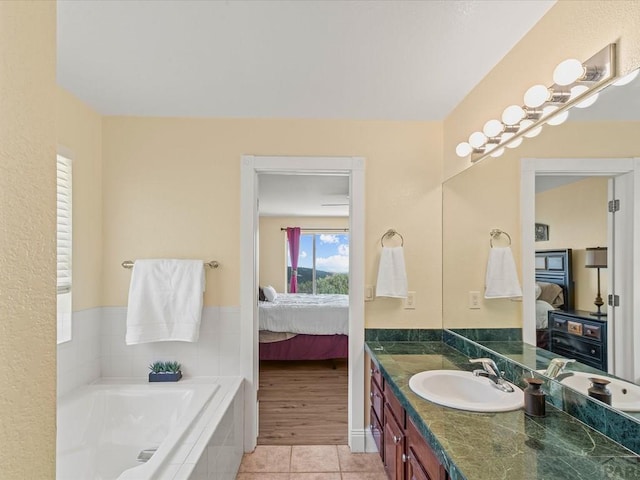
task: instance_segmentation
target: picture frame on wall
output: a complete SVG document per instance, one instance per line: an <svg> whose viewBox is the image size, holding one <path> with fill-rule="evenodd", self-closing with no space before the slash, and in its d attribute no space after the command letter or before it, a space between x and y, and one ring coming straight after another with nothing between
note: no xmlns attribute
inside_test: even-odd
<svg viewBox="0 0 640 480"><path fill-rule="evenodd" d="M535 240L536 242L541 241L548 241L549 239L549 226L545 224L537 223L535 223Z"/></svg>

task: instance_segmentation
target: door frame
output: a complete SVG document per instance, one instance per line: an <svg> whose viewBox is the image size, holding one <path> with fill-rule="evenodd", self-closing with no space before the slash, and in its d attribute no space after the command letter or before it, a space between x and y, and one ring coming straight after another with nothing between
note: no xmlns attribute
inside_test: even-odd
<svg viewBox="0 0 640 480"><path fill-rule="evenodd" d="M348 441L352 452L364 452L367 433L364 422L364 222L365 183L364 170L365 161L363 157L273 156L242 155L241 160L241 220L240 269L240 329L241 373L244 378L244 452L252 452L257 444L258 426L258 405L257 400L259 359L258 354L258 326L257 317L258 269L259 264L258 247L259 220L258 215L258 173L284 173L325 174L329 173L348 174L350 179L349 236L349 344L348 377Z"/></svg>
<svg viewBox="0 0 640 480"><path fill-rule="evenodd" d="M536 341L535 314L535 266L534 262L535 242L535 179L537 174L560 176L565 175L604 176L614 176L633 173L634 185L632 197L634 206L640 206L640 159L627 158L524 158L521 161L521 229L523 292L523 341L535 345ZM623 325L632 332L614 328L614 335L632 335L634 348L619 355L616 347L616 363L629 362L633 367L634 382L640 373L640 328L634 318L634 312L640 312L640 295L634 295L633 300L625 305L624 309L617 313L614 323ZM634 285L640 285L640 247L632 240L640 238L640 208L633 208L633 226L627 242L625 250L632 253L633 262L623 261L609 253L609 260L613 259L614 269L607 269L609 285L614 285L612 271L627 272L626 278L632 278ZM610 348L616 339L610 338ZM607 306L610 315L612 308Z"/></svg>

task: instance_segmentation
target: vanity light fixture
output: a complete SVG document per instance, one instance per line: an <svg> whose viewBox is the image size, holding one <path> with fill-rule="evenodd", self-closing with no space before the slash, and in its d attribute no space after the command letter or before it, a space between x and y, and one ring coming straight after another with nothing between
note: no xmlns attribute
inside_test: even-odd
<svg viewBox="0 0 640 480"><path fill-rule="evenodd" d="M459 143L456 147L456 154L462 158L470 156L472 162L478 161L490 155L496 157L504 154L504 147L515 148L521 144L524 137L529 138L537 136L541 132L543 124L560 125L566 121L571 107L585 108L593 104L597 99L599 91L613 82L616 74L615 54L616 44L610 44L583 63L575 59L569 59L562 62L555 68L553 75L554 84L548 87L540 84L532 86L525 92L522 105L510 105L503 112L500 120L493 119L486 122L482 131L477 131L471 134L468 141ZM617 81L622 82L627 79L623 77Z"/></svg>

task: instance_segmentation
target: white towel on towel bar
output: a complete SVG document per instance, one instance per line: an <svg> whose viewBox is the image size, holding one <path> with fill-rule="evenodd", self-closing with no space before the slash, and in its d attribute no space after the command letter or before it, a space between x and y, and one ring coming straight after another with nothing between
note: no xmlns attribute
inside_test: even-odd
<svg viewBox="0 0 640 480"><path fill-rule="evenodd" d="M407 280L403 250L403 247L383 247L381 252L376 289L376 297L407 298Z"/></svg>
<svg viewBox="0 0 640 480"><path fill-rule="evenodd" d="M205 286L204 265L202 260L157 259L159 260L138 260L134 263L130 285L127 314L126 337L126 345L164 341L181 341L196 342L198 338L203 306L203 294Z"/></svg>
<svg viewBox="0 0 640 480"><path fill-rule="evenodd" d="M510 247L494 247L489 250L489 256L487 265L485 287L485 299L500 298L513 298L522 296L522 291L520 286L512 253Z"/></svg>

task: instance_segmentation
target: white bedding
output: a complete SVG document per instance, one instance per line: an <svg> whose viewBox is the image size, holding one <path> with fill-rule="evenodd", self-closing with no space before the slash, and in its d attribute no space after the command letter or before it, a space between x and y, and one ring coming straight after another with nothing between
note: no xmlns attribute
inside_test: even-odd
<svg viewBox="0 0 640 480"><path fill-rule="evenodd" d="M259 302L259 329L277 332L288 332L302 334L328 335L335 334L348 334L348 308L349 304L348 295L332 294L315 295L305 294L283 294L279 293L274 302Z"/></svg>
<svg viewBox="0 0 640 480"><path fill-rule="evenodd" d="M548 311L552 310L556 310L552 305L545 301L541 300L536 300L536 329L544 329L548 328Z"/></svg>

